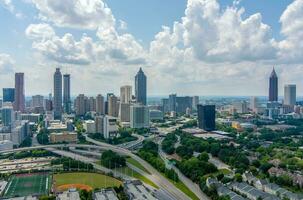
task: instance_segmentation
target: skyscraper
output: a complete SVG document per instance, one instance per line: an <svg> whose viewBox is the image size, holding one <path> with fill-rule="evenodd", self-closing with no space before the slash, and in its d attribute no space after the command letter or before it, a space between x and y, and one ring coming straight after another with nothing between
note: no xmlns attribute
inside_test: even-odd
<svg viewBox="0 0 303 200"><path fill-rule="evenodd" d="M199 104L197 105L198 113L198 124L199 128L200 128L206 131L211 131L215 130L215 105L203 105Z"/></svg>
<svg viewBox="0 0 303 200"><path fill-rule="evenodd" d="M176 111L177 101L176 103L177 99L176 101L177 97L177 94L170 94L169 97L169 111L171 112L173 112L171 111L176 112Z"/></svg>
<svg viewBox="0 0 303 200"><path fill-rule="evenodd" d="M146 105L147 100L147 84L146 77L143 71L142 72L142 68L141 67L135 77L135 94L137 102L138 103L142 103L140 104Z"/></svg>
<svg viewBox="0 0 303 200"><path fill-rule="evenodd" d="M56 68L56 72L54 74L54 94L53 103L54 119L61 120L62 116L62 75L60 71L60 68Z"/></svg>
<svg viewBox="0 0 303 200"><path fill-rule="evenodd" d="M13 88L3 88L3 102L14 102L15 93L15 89Z"/></svg>
<svg viewBox="0 0 303 200"><path fill-rule="evenodd" d="M286 85L285 84L284 91L284 105L288 105L293 106L296 104L296 85L290 84Z"/></svg>
<svg viewBox="0 0 303 200"><path fill-rule="evenodd" d="M119 108L118 99L115 95L110 95L108 98L108 115L114 117L118 117L119 112Z"/></svg>
<svg viewBox="0 0 303 200"><path fill-rule="evenodd" d="M133 104L130 108L130 127L133 128L149 128L150 117L149 114L149 108L146 106L138 104L134 105Z"/></svg>
<svg viewBox="0 0 303 200"><path fill-rule="evenodd" d="M69 115L71 112L71 102L70 85L70 74L64 74L63 79L63 102L64 112L68 113Z"/></svg>
<svg viewBox="0 0 303 200"><path fill-rule="evenodd" d="M19 111L24 112L25 108L25 102L24 85L24 73L15 73L15 94L14 109L15 111Z"/></svg>
<svg viewBox="0 0 303 200"><path fill-rule="evenodd" d="M129 103L132 99L132 86L126 85L124 87L123 85L120 89L120 103Z"/></svg>
<svg viewBox="0 0 303 200"><path fill-rule="evenodd" d="M269 101L272 102L278 101L278 78L274 68L273 68L272 72L270 76L269 83Z"/></svg>
<svg viewBox="0 0 303 200"><path fill-rule="evenodd" d="M100 94L98 96L97 94L96 101L96 113L100 115L103 114L105 114L104 98L101 94Z"/></svg>

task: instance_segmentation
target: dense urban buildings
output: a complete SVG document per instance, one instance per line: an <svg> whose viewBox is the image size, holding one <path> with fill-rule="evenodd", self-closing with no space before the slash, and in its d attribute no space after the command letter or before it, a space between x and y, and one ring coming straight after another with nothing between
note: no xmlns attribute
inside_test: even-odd
<svg viewBox="0 0 303 200"><path fill-rule="evenodd" d="M147 80L145 75L141 67L135 77L135 94L137 102L138 103L142 103L140 104L146 105L147 101Z"/></svg>
<svg viewBox="0 0 303 200"><path fill-rule="evenodd" d="M54 90L53 105L54 119L56 119L61 120L62 116L62 75L60 71L60 68L56 68L53 79L54 83Z"/></svg>
<svg viewBox="0 0 303 200"><path fill-rule="evenodd" d="M70 114L72 110L71 109L71 91L70 74L64 74L63 77L63 107L65 112L69 114Z"/></svg>
<svg viewBox="0 0 303 200"><path fill-rule="evenodd" d="M269 81L269 100L270 102L274 102L278 101L278 77L276 73L275 69L273 69L270 76Z"/></svg>
<svg viewBox="0 0 303 200"><path fill-rule="evenodd" d="M15 86L14 105L14 109L15 111L19 111L24 112L25 108L25 98L24 77L24 73L16 73L15 76Z"/></svg>
<svg viewBox="0 0 303 200"><path fill-rule="evenodd" d="M197 105L198 113L198 124L199 128L200 128L206 131L211 131L215 130L215 117L216 113L215 109L215 105L203 105L199 104Z"/></svg>

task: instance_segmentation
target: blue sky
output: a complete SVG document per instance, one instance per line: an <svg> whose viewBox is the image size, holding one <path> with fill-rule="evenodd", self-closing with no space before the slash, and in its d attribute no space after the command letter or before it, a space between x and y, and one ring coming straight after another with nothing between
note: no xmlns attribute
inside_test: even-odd
<svg viewBox="0 0 303 200"><path fill-rule="evenodd" d="M301 37L303 26L300 22L303 11L302 0L244 0L240 1L230 0L139 0L89 0L90 5L79 5L79 0L69 0L63 3L58 0L0 0L0 55L0 71L2 71L0 86L9 88L13 83L13 72L18 71L25 71L26 77L28 94L46 94L52 91L52 74L55 67L61 67L63 72L72 74L74 86L72 91L75 95L79 93L93 94L119 91L119 87L124 84L133 84L133 76L141 65L150 79L149 90L151 95L160 95L176 92L182 94L215 95L267 95L267 77L273 65L277 66L277 70L280 75L281 93L284 83L295 83L300 84L300 77L295 75L301 73L302 65L302 45L295 41ZM298 91L303 92L303 88L298 87Z"/></svg>

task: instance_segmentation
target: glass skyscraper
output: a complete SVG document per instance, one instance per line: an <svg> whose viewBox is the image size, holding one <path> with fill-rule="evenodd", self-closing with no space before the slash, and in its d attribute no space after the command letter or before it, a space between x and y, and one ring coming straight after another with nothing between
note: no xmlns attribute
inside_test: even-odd
<svg viewBox="0 0 303 200"><path fill-rule="evenodd" d="M274 68L270 76L269 83L269 100L270 102L274 102L278 101L278 79L277 75L275 71L275 70Z"/></svg>
<svg viewBox="0 0 303 200"><path fill-rule="evenodd" d="M15 96L15 89L13 88L3 88L3 102L14 102Z"/></svg>
<svg viewBox="0 0 303 200"><path fill-rule="evenodd" d="M135 77L135 94L137 102L142 104L145 105L146 105L147 99L147 80L145 75L141 67Z"/></svg>

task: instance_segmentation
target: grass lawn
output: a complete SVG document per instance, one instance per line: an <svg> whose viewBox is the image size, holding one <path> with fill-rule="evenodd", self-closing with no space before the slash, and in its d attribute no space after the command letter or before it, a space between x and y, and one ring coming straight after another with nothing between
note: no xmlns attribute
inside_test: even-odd
<svg viewBox="0 0 303 200"><path fill-rule="evenodd" d="M126 160L127 162L131 164L145 172L149 174L151 173L149 172L137 161L130 157L129 156Z"/></svg>
<svg viewBox="0 0 303 200"><path fill-rule="evenodd" d="M117 179L104 175L96 173L95 173L76 172L78 173L70 173L54 174L53 177L56 187L68 184L80 184L87 185L93 188L93 189L98 188L105 188L110 187L119 186L123 183Z"/></svg>
<svg viewBox="0 0 303 200"><path fill-rule="evenodd" d="M133 177L140 180L145 183L154 187L158 189L159 187L154 183L150 180L144 176L133 170L128 167L124 167L115 169L117 171L124 174L129 176L132 177Z"/></svg>
<svg viewBox="0 0 303 200"><path fill-rule="evenodd" d="M51 183L51 176L47 173L35 173L33 174L24 174L14 175L10 177L9 182L6 188L4 195L4 197L29 196L27 195L48 195L50 189Z"/></svg>

